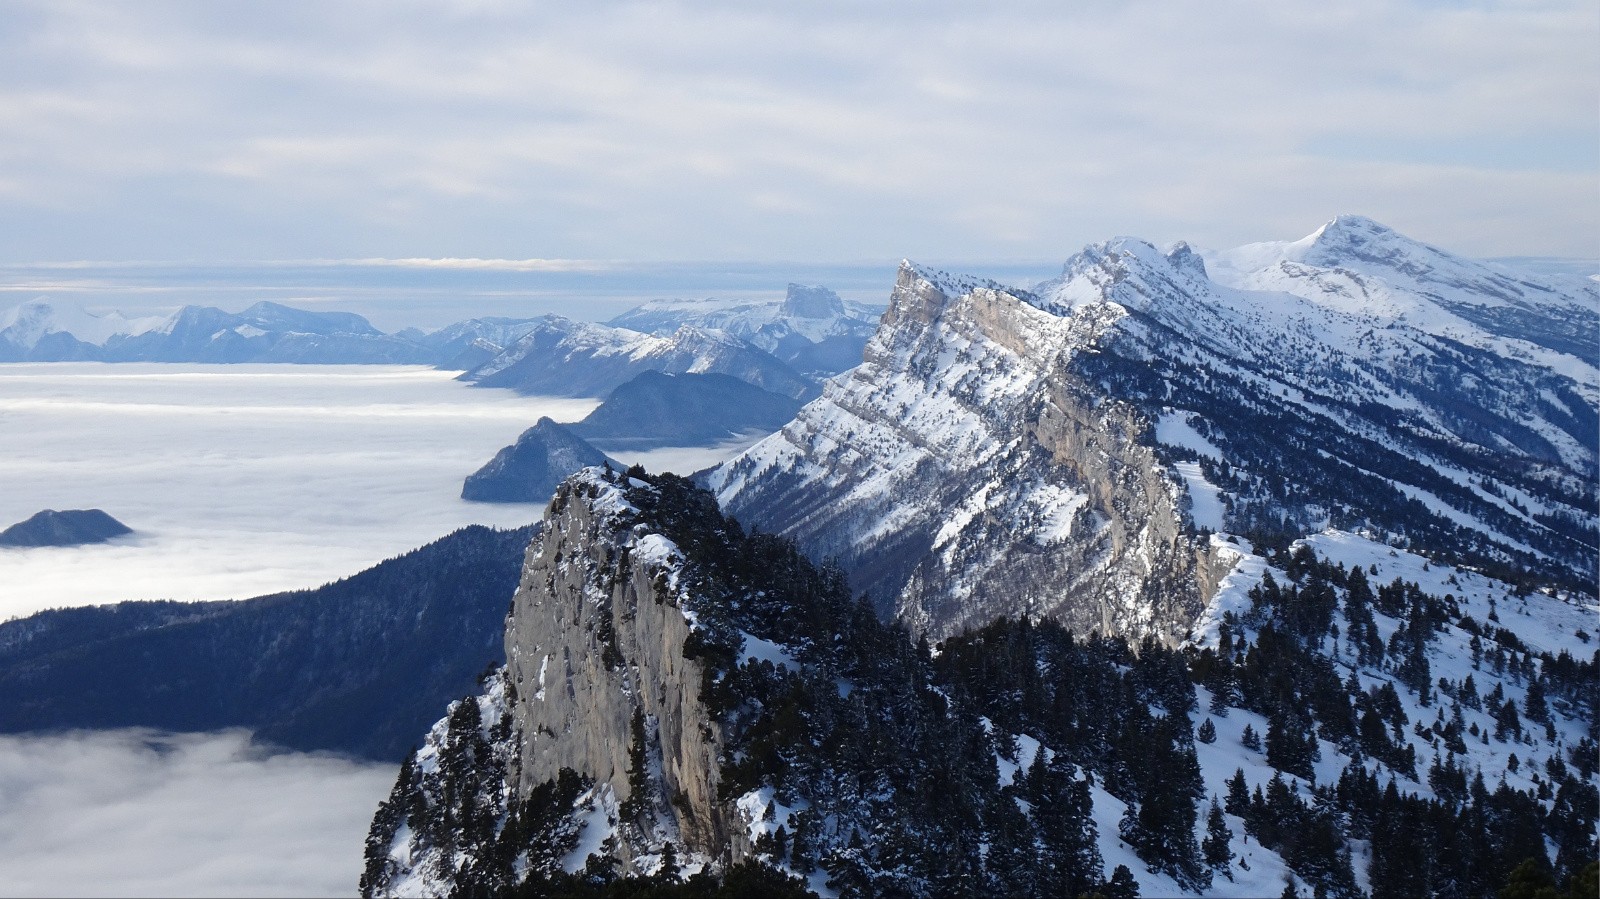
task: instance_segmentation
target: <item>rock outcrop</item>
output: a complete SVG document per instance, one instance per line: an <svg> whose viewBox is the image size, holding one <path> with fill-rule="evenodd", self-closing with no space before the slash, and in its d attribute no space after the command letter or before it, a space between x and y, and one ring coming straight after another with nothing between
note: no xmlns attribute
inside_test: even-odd
<svg viewBox="0 0 1600 899"><path fill-rule="evenodd" d="M506 633L508 681L515 689L514 720L523 737L520 790L524 794L568 768L612 790L620 802L653 804L669 838L690 851L717 858L724 854L731 832L727 808L718 802L716 789L720 728L700 698L702 667L683 654L693 626L673 592L673 565L682 559L666 537L631 530L636 515L616 487L597 477L573 479L556 496L544 535L531 546ZM652 778L630 768L630 753L637 753L641 739L650 770L660 772L654 795L638 793Z"/></svg>
<svg viewBox="0 0 1600 899"><path fill-rule="evenodd" d="M719 796L723 726L701 696L707 673L688 650L701 627L690 609L684 556L663 532L663 520L641 511L630 497L656 496L650 484L591 467L571 477L558 488L527 554L504 631L507 663L478 697L454 705L407 768L370 836L365 893L447 892L515 882L516 877L580 870L590 856L611 859L626 873L650 873L660 866L668 843L681 862L720 868L742 860L751 848L734 804ZM708 495L699 494L698 507L675 505L661 516L679 524L701 511L715 528L724 522ZM537 864L529 860L527 840L566 847ZM557 823L530 837L531 819ZM487 869L463 872L468 857ZM563 798L551 812L551 790ZM582 831L584 848L569 840Z"/></svg>

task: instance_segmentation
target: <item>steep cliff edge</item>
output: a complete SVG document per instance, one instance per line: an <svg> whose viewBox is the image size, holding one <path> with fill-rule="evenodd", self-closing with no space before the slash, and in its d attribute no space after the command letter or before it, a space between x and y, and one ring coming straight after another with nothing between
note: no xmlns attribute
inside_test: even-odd
<svg viewBox="0 0 1600 899"><path fill-rule="evenodd" d="M731 866L749 850L730 818L736 810L717 795L722 726L702 700L703 665L684 654L696 625L688 603L683 555L646 510L660 494L652 485L595 467L569 478L557 490L538 535L529 546L506 626L507 665L486 680L483 694L454 704L403 770L394 792L374 822L362 888L366 895L430 895L460 890L471 893L504 891L525 878L575 873L592 864L619 865L623 874L652 873L673 856L698 868ZM696 511L721 524L714 506L694 510L677 503L666 515L677 523L700 522Z"/></svg>
<svg viewBox="0 0 1600 899"><path fill-rule="evenodd" d="M1074 895L1106 883L1088 792L1078 767L1097 763L1092 755L1019 754L1017 741L992 728L954 671L942 676L928 647L854 597L841 570L813 565L787 539L744 531L719 511L712 495L681 478L587 469L561 485L529 553L507 626L508 665L485 679L483 693L454 703L405 766L370 830L361 888L364 895L561 895L613 885L621 896L683 880L690 894L778 895L819 892L912 894L1027 893L1036 878L1055 878L1047 892ZM1136 667L1170 668L1173 658L1152 643L1136 660L1122 643L1097 639L1075 667L1100 669L1114 658ZM1128 701L1117 687L1083 715L1100 723L1147 710L1149 701ZM1001 828L1010 848L986 862L977 843ZM1166 711L1186 735L1192 698L1184 697ZM1193 753L1163 733L1149 751ZM1192 831L1192 808L1175 825ZM1187 864L1175 876L1201 876Z"/></svg>
<svg viewBox="0 0 1600 899"><path fill-rule="evenodd" d="M703 665L683 655L693 627L680 586L681 551L649 523L620 487L592 475L569 480L556 494L544 539L532 543L505 635L509 682L514 688L513 721L522 735L520 795L570 769L610 790L622 805L649 807L658 832L647 835L647 844L673 840L694 853L728 862L741 853L729 844L728 810L717 802L717 763L722 729L700 698ZM638 840L621 842L624 860L632 863ZM636 770L641 749L649 772ZM637 481L636 493L648 486Z"/></svg>

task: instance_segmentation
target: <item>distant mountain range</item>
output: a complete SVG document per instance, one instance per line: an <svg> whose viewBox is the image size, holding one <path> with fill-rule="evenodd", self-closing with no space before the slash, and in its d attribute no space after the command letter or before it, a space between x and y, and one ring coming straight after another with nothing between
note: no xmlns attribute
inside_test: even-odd
<svg viewBox="0 0 1600 899"><path fill-rule="evenodd" d="M861 347L876 325L871 308L847 303L825 288L790 285L784 301L732 304L725 301L654 301L607 324L579 322L559 316L469 319L429 333L410 329L387 335L356 314L341 312L314 312L262 301L236 314L205 306L186 306L167 317L130 318L115 312L99 315L37 299L0 313L0 362L52 361L358 364L424 364L464 372L463 379L482 386L507 387L526 393L602 397L643 371L728 374L789 398L811 398L819 380L859 363Z"/></svg>
<svg viewBox="0 0 1600 899"><path fill-rule="evenodd" d="M844 301L830 289L790 283L782 303L767 302L732 305L714 301L655 300L610 319L609 325L660 335L669 334L686 325L721 331L746 340L782 360L798 371L824 376L838 373L859 363L866 343L876 329L883 308Z"/></svg>
<svg viewBox="0 0 1600 899"><path fill-rule="evenodd" d="M487 362L462 374L462 379L484 387L505 387L529 394L576 396L604 396L643 372L728 374L774 393L795 398L809 398L817 394L817 382L745 340L723 332L686 325L664 337L599 324L575 322L556 316L545 316L534 327Z"/></svg>

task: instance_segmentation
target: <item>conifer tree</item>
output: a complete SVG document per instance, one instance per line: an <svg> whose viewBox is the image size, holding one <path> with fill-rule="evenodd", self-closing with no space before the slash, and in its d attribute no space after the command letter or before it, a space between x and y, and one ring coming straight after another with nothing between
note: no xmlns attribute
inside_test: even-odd
<svg viewBox="0 0 1600 899"><path fill-rule="evenodd" d="M1245 748L1258 751L1261 749L1261 742L1258 735L1251 725L1247 723L1241 735L1241 743Z"/></svg>
<svg viewBox="0 0 1600 899"><path fill-rule="evenodd" d="M1202 844L1202 850L1206 864L1212 868L1221 871L1231 878L1229 871L1229 862L1232 856L1230 845L1232 834L1226 823L1221 807L1213 796L1208 812L1207 827L1207 835Z"/></svg>

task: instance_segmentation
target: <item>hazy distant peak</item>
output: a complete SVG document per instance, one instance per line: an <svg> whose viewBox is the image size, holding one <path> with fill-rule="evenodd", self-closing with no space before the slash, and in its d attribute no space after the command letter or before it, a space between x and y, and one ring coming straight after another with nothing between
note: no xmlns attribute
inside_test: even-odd
<svg viewBox="0 0 1600 899"><path fill-rule="evenodd" d="M846 312L843 300L832 290L822 286L810 286L791 283L787 285L785 300L780 309L780 315L808 319L830 319L844 316Z"/></svg>
<svg viewBox="0 0 1600 899"><path fill-rule="evenodd" d="M160 316L129 318L118 312L99 314L91 313L74 304L52 302L41 298L25 302L0 313L0 338L20 347L31 348L48 333L66 333L87 344L101 345L112 336L138 334L159 327L164 319Z"/></svg>

